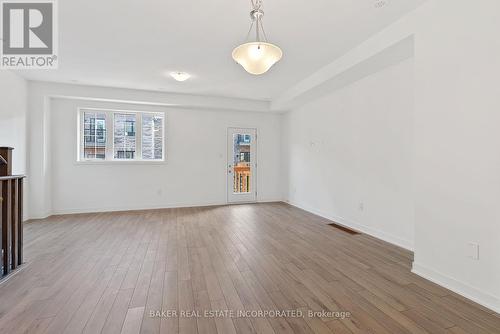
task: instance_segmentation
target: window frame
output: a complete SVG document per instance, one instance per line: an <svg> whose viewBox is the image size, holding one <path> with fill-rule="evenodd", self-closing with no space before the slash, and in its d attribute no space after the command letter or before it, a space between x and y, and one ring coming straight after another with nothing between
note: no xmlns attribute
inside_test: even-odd
<svg viewBox="0 0 500 334"><path fill-rule="evenodd" d="M112 109L88 107L79 107L77 114L77 142L76 163L79 164L164 164L166 161L166 112L158 111L119 109ZM99 113L105 114L106 118L106 136L105 159L89 158L85 158L83 154L84 144L84 112ZM114 151L115 147L114 138L114 122L116 114L128 114L135 115L136 119L135 130L135 154L136 158L132 159L119 159L114 157ZM142 116L145 114L161 116L162 122L162 159L142 159Z"/></svg>

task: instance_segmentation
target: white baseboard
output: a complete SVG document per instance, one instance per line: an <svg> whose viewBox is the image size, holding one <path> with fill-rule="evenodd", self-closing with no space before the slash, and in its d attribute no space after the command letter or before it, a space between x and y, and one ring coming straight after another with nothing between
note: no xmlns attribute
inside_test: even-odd
<svg viewBox="0 0 500 334"><path fill-rule="evenodd" d="M361 232L372 236L387 242L408 250L413 251L414 245L412 241L401 238L380 230L372 228L368 226L347 220L342 217L337 216L325 213L319 210L295 202L287 201L287 203L291 205L319 216L329 220L331 220L339 224Z"/></svg>
<svg viewBox="0 0 500 334"><path fill-rule="evenodd" d="M29 219L43 219L48 217L52 215L66 215L71 214L94 213L107 212L130 211L150 210L163 209L175 208L198 207L218 206L223 205L228 205L228 203L224 201L218 202L210 202L188 203L176 203L153 205L124 206L110 207L79 208L54 209L51 213L46 213L37 217L32 217ZM282 199L263 199L256 202L261 203L278 202L282 201Z"/></svg>
<svg viewBox="0 0 500 334"><path fill-rule="evenodd" d="M38 220L47 218L51 216L52 214L52 212L45 212L45 213L30 215L32 214L27 215L29 216L25 218L24 221L34 220Z"/></svg>
<svg viewBox="0 0 500 334"><path fill-rule="evenodd" d="M133 206L129 205L125 206L107 207L81 208L73 208L57 209L53 210L52 215L66 215L70 214L93 213L127 211L153 210L160 209L178 208L193 207L198 207L211 206L222 205L225 203L219 202L208 202L204 203L199 203L193 204L183 203L179 203L160 205L141 205Z"/></svg>
<svg viewBox="0 0 500 334"><path fill-rule="evenodd" d="M446 288L475 302L500 314L500 298L484 292L478 289L460 281L445 275L424 265L413 262L412 268L412 272L430 281Z"/></svg>

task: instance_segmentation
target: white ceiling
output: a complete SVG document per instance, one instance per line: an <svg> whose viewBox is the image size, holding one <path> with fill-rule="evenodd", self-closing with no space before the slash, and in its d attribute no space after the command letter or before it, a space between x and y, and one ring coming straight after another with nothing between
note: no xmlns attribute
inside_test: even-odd
<svg viewBox="0 0 500 334"><path fill-rule="evenodd" d="M174 92L268 100L274 99L289 88L354 47L416 7L425 0L385 0L387 6L376 8L375 3L381 0L264 0L265 19L264 24L269 40L281 47L284 53L283 59L266 74L258 77L248 74L231 59L232 49L245 39L250 23L250 0L184 0L180 1L164 0L72 0L59 2L59 69L22 71L21 75L32 80L65 82L114 87L121 87ZM169 71L186 71L193 75L192 79L180 84L167 75Z"/></svg>

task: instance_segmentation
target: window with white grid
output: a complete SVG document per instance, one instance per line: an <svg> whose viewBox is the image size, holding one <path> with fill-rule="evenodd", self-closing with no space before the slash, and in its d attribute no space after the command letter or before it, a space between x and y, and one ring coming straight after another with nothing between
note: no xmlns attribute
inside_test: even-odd
<svg viewBox="0 0 500 334"><path fill-rule="evenodd" d="M78 161L85 161L165 161L165 113L140 111L126 111L91 109L81 109L79 113L80 121L79 146Z"/></svg>

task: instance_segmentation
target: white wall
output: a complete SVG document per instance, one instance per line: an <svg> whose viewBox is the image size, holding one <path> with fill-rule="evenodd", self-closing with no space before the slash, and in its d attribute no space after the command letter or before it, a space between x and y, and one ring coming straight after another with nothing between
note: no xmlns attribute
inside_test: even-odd
<svg viewBox="0 0 500 334"><path fill-rule="evenodd" d="M407 248L413 248L414 230L414 212L412 187L413 117L414 106L413 99L413 60L409 59L329 94L288 113L285 117L283 128L283 143L287 143L286 164L290 168L286 182L289 201L293 204Z"/></svg>
<svg viewBox="0 0 500 334"><path fill-rule="evenodd" d="M13 174L26 174L27 170L27 82L20 76L10 71L0 70L0 146L9 146L14 148L12 169ZM24 220L28 217L28 196L24 195ZM24 184L24 191L26 195L29 189L28 185L30 180L27 178Z"/></svg>
<svg viewBox="0 0 500 334"><path fill-rule="evenodd" d="M278 184L280 165L279 154L280 116L260 113L245 113L241 112L196 110L103 103L63 99L54 99L51 104L52 188L52 209L54 213L137 209L222 204L226 204L226 175L227 139L226 135L228 127L249 127L258 129L258 197L260 201L281 200L281 191ZM76 133L77 115L76 111L78 107L95 107L125 110L166 111L166 163L162 164L91 165L75 163L76 155Z"/></svg>
<svg viewBox="0 0 500 334"><path fill-rule="evenodd" d="M447 286L500 312L500 92L499 78L500 72L500 22L498 18L500 4L499 0L461 1L444 0L440 1L431 1L419 11L419 24L416 30L416 120L415 126L416 144L416 227L414 271ZM468 242L479 243L480 255L478 262L468 258Z"/></svg>
<svg viewBox="0 0 500 334"><path fill-rule="evenodd" d="M22 174L26 173L26 141L27 83L22 77L10 71L0 70L0 146L9 146L15 148L13 152L13 174Z"/></svg>
<svg viewBox="0 0 500 334"><path fill-rule="evenodd" d="M208 112L213 111L223 111L243 114L247 113L252 114L256 111L264 113L269 110L269 102L230 98L204 96L115 88L30 81L28 85L28 106L29 150L30 204L30 218L43 218L53 214L53 196L52 185L57 184L51 180L54 173L52 163L58 161L52 153L52 136L57 134L51 124L52 103L54 98L69 98L79 101L88 101L124 104L129 105L140 105L142 109L149 107L159 106L170 109L184 110L189 109ZM275 195L270 192L261 194L263 200L270 198ZM68 206L66 212L79 209L79 205L73 204L72 208ZM146 198L144 201L151 205L159 201ZM106 203L105 207L114 208L116 203ZM90 210L89 202L80 210ZM162 200L163 205L173 202L170 197L169 201ZM189 200L189 204L203 204L207 202L199 203ZM119 208L127 208L124 204ZM133 167L128 171L134 171ZM138 200L136 204L142 204Z"/></svg>
<svg viewBox="0 0 500 334"><path fill-rule="evenodd" d="M141 209L222 204L226 203L226 185L227 127L249 127L258 129L258 201L281 200L280 169L280 158L281 115L259 112L220 110L212 109L170 107L163 105L100 101L85 98L57 97L60 92L67 93L68 85L57 85L57 90L45 91L51 84L31 83L31 100L45 103L44 109L33 106L34 113L43 112L45 116L35 115L45 121L41 127L45 130L38 132L38 143L45 142L42 153L38 150L32 150L33 159L39 159L41 155L45 156L45 176L38 184L44 186L40 191L47 196L34 198L33 212L37 215L97 211ZM166 163L87 164L76 162L77 130L77 107L87 107L124 110L166 111ZM72 93L85 96L90 88L82 86ZM140 97L141 102L147 102L147 94ZM35 171L34 177L39 178L42 173ZM99 95L106 96L105 88Z"/></svg>

